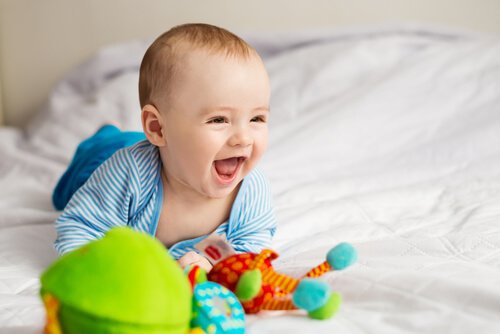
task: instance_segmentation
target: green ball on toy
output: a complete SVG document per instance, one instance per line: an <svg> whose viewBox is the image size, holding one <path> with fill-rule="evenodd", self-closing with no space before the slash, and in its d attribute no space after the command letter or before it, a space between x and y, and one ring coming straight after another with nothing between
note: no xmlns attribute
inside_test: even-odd
<svg viewBox="0 0 500 334"><path fill-rule="evenodd" d="M308 312L309 317L319 320L323 320L331 318L338 310L342 301L341 295L337 292L333 292L330 296L326 303L321 307L312 311Z"/></svg>
<svg viewBox="0 0 500 334"><path fill-rule="evenodd" d="M235 290L235 294L240 300L244 302L249 301L255 297L259 292L261 288L262 284L262 272L256 269L252 269L254 270L249 270L243 273L237 283Z"/></svg>
<svg viewBox="0 0 500 334"><path fill-rule="evenodd" d="M182 270L160 242L149 236L124 227L110 230L102 239L91 242L76 250L61 257L41 275L41 295L46 307L47 315L46 333L82 334L87 333L99 334L104 333L139 334L175 334L188 332L191 318L192 302L191 287Z"/></svg>

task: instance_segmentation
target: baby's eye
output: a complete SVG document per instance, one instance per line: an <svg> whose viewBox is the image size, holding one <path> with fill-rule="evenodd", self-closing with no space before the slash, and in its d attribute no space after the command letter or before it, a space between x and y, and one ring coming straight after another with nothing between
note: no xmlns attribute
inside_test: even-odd
<svg viewBox="0 0 500 334"><path fill-rule="evenodd" d="M213 124L219 124L226 123L227 120L223 117L217 117L210 119L208 122L208 123Z"/></svg>
<svg viewBox="0 0 500 334"><path fill-rule="evenodd" d="M264 116L257 116L253 118L252 117L251 122L260 122L265 123L266 121L266 117Z"/></svg>

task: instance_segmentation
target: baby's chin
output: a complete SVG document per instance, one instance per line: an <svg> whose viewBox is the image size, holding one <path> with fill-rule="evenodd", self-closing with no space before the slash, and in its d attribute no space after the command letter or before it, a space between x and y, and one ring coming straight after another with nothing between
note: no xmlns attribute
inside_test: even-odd
<svg viewBox="0 0 500 334"><path fill-rule="evenodd" d="M222 189L215 189L211 191L210 192L209 197L213 199L222 199L232 195L239 190L240 184L242 183L242 179L237 182L235 180L234 185L233 185L225 187Z"/></svg>
<svg viewBox="0 0 500 334"><path fill-rule="evenodd" d="M205 196L211 199L223 199L233 195L235 196L239 190L239 189L244 177L239 175L230 185L226 185L222 186L215 184L212 182L210 186L204 192Z"/></svg>

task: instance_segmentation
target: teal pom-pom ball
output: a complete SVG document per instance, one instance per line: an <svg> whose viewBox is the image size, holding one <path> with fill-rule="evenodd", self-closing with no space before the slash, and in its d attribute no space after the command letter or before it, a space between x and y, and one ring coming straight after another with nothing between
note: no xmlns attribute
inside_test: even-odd
<svg viewBox="0 0 500 334"><path fill-rule="evenodd" d="M320 308L326 304L331 294L331 290L329 286L324 282L316 279L304 278L297 287L293 295L292 300L294 305L309 312L316 310Z"/></svg>
<svg viewBox="0 0 500 334"><path fill-rule="evenodd" d="M356 262L357 258L357 253L355 249L351 244L347 243L340 243L329 251L327 255L327 262L331 265L333 269L337 270L341 270L346 268Z"/></svg>

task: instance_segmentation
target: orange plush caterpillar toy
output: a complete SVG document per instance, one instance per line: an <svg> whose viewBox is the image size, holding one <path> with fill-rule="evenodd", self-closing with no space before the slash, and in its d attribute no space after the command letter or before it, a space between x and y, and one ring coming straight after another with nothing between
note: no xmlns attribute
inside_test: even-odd
<svg viewBox="0 0 500 334"><path fill-rule="evenodd" d="M332 270L343 270L355 262L357 258L357 254L354 248L348 243L341 243L329 251L325 261L307 272L300 280L274 271L271 261L279 257L277 253L271 250L264 250L259 254L253 253L233 254L217 262L207 275L208 279L224 286L235 293L240 300L247 313L255 313L261 310L285 310L302 309L306 310L311 318L318 319L327 319L334 315L342 300L339 294L331 291L330 285L316 278ZM214 255L214 246L210 245L207 253Z"/></svg>

